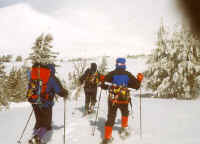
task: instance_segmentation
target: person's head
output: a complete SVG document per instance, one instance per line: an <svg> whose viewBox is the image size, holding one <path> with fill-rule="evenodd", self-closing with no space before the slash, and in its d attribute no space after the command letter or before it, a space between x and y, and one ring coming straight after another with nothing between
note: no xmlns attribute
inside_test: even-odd
<svg viewBox="0 0 200 144"><path fill-rule="evenodd" d="M126 67L126 59L124 58L117 58L116 61L116 69L124 69L125 71Z"/></svg>
<svg viewBox="0 0 200 144"><path fill-rule="evenodd" d="M47 66L50 70L52 75L55 75L55 64L48 64Z"/></svg>
<svg viewBox="0 0 200 144"><path fill-rule="evenodd" d="M97 68L97 64L95 63L91 63L90 68L92 73L96 72Z"/></svg>

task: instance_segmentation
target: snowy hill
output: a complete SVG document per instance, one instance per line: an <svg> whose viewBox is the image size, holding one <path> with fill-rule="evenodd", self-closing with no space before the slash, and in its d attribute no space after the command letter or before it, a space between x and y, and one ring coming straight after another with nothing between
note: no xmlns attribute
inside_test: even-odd
<svg viewBox="0 0 200 144"><path fill-rule="evenodd" d="M70 57L79 57L100 56L105 55L114 56L118 55L122 56L126 55L150 53L151 49L155 47L155 38L160 22L161 17L165 17L167 24L171 25L177 22L179 17L175 14L174 0L164 1L159 1L155 2L143 0L134 1L128 0L122 3L122 0L111 0L107 1L89 0L82 1L78 0L58 0L0 0L0 17L1 21L0 26L0 50L2 54L10 54L27 56L36 38L42 33L51 33L54 37L54 50L61 53L61 57L65 56Z"/></svg>

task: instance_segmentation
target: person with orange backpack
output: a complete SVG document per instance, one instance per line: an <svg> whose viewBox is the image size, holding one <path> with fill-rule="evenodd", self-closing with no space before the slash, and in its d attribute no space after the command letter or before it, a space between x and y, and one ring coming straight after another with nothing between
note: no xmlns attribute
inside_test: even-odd
<svg viewBox="0 0 200 144"><path fill-rule="evenodd" d="M139 73L137 76L137 78L133 75L130 72L126 71L126 59L124 58L117 58L116 61L116 69L110 72L105 76L102 84L102 88L107 90L109 91L108 100L108 109L107 120L105 124L104 137L102 144L111 144L113 139L112 136L112 128L115 122L117 111L117 109L120 109L122 117L121 118L121 127L120 132L119 130L120 135L129 135L130 131L128 127L128 118L129 114L128 105L131 101L130 92L129 88L135 89L139 89L143 78L143 74Z"/></svg>
<svg viewBox="0 0 200 144"><path fill-rule="evenodd" d="M68 91L62 87L61 83L55 75L55 65L53 64L49 64L45 65L43 64L35 63L32 67L30 74L30 80L29 82L27 94L28 100L31 104L32 105L36 121L35 124L34 128L33 137L29 140L29 144L40 144L43 137L46 133L47 131L52 129L51 125L52 123L52 108L54 104L54 100L55 94L57 94L65 99L69 98L68 97Z"/></svg>

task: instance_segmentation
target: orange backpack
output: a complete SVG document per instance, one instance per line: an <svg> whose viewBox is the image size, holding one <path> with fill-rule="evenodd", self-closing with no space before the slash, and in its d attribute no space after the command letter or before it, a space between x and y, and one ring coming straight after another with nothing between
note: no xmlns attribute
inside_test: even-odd
<svg viewBox="0 0 200 144"><path fill-rule="evenodd" d="M41 99L46 99L47 101L49 97L47 93L46 94L47 83L50 77L50 70L48 68L40 67L33 67L31 71L31 76L28 86L27 97L29 102L35 104L41 104Z"/></svg>

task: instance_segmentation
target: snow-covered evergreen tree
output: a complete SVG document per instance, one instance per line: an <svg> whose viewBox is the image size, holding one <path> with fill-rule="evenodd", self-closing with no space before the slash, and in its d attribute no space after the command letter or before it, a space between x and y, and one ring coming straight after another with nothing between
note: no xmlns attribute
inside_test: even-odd
<svg viewBox="0 0 200 144"><path fill-rule="evenodd" d="M103 56L100 64L98 67L98 71L102 74L106 74L107 70L108 63L107 62L106 56Z"/></svg>
<svg viewBox="0 0 200 144"><path fill-rule="evenodd" d="M0 60L0 107L2 105L6 106L8 103L8 101L6 95L5 95L3 86L5 82L6 76L5 69L4 71L5 67L4 65Z"/></svg>
<svg viewBox="0 0 200 144"><path fill-rule="evenodd" d="M0 61L0 79L3 79L5 75L5 70L4 72L5 67L3 63Z"/></svg>
<svg viewBox="0 0 200 144"><path fill-rule="evenodd" d="M32 48L33 52L30 54L29 59L33 60L32 61L32 63L40 63L45 64L54 63L56 60L56 56L57 58L58 53L54 52L52 52L53 45L52 47L51 43L53 40L53 38L51 34L47 34L45 37L44 34L41 34L36 40L34 46Z"/></svg>
<svg viewBox="0 0 200 144"><path fill-rule="evenodd" d="M157 97L168 97L166 98L172 97L184 99L191 99L197 97L198 87L198 79L197 79L200 74L200 61L199 57L200 39L184 27L182 26L177 28L171 35L166 33L163 28L163 24L161 24L161 27L158 33L158 37L157 46L149 60L149 69L145 73L148 78L147 83L147 87L151 89L157 93Z"/></svg>
<svg viewBox="0 0 200 144"><path fill-rule="evenodd" d="M82 59L84 60L77 61L73 63L73 69L74 67L73 71L68 74L69 83L69 87L70 89L74 89L80 85L79 80L80 77L84 72L86 70L87 64L88 63L86 59Z"/></svg>
<svg viewBox="0 0 200 144"><path fill-rule="evenodd" d="M7 97L9 98L6 98L10 101L14 102L18 102L26 100L26 90L28 82L27 73L26 74L27 67L26 69L23 65L20 69L18 69L14 67L12 69L9 74L7 79L4 84L4 92Z"/></svg>
<svg viewBox="0 0 200 144"><path fill-rule="evenodd" d="M147 88L149 88L155 91L157 90L159 86L162 82L167 76L168 75L166 70L164 69L164 65L165 65L167 61L166 56L166 50L168 42L168 33L166 27L161 23L159 30L157 34L157 39L158 39L156 44L157 46L157 48L153 50L152 55L151 53L150 57L147 62L149 65L148 71L145 72L145 77L149 78L146 80Z"/></svg>

